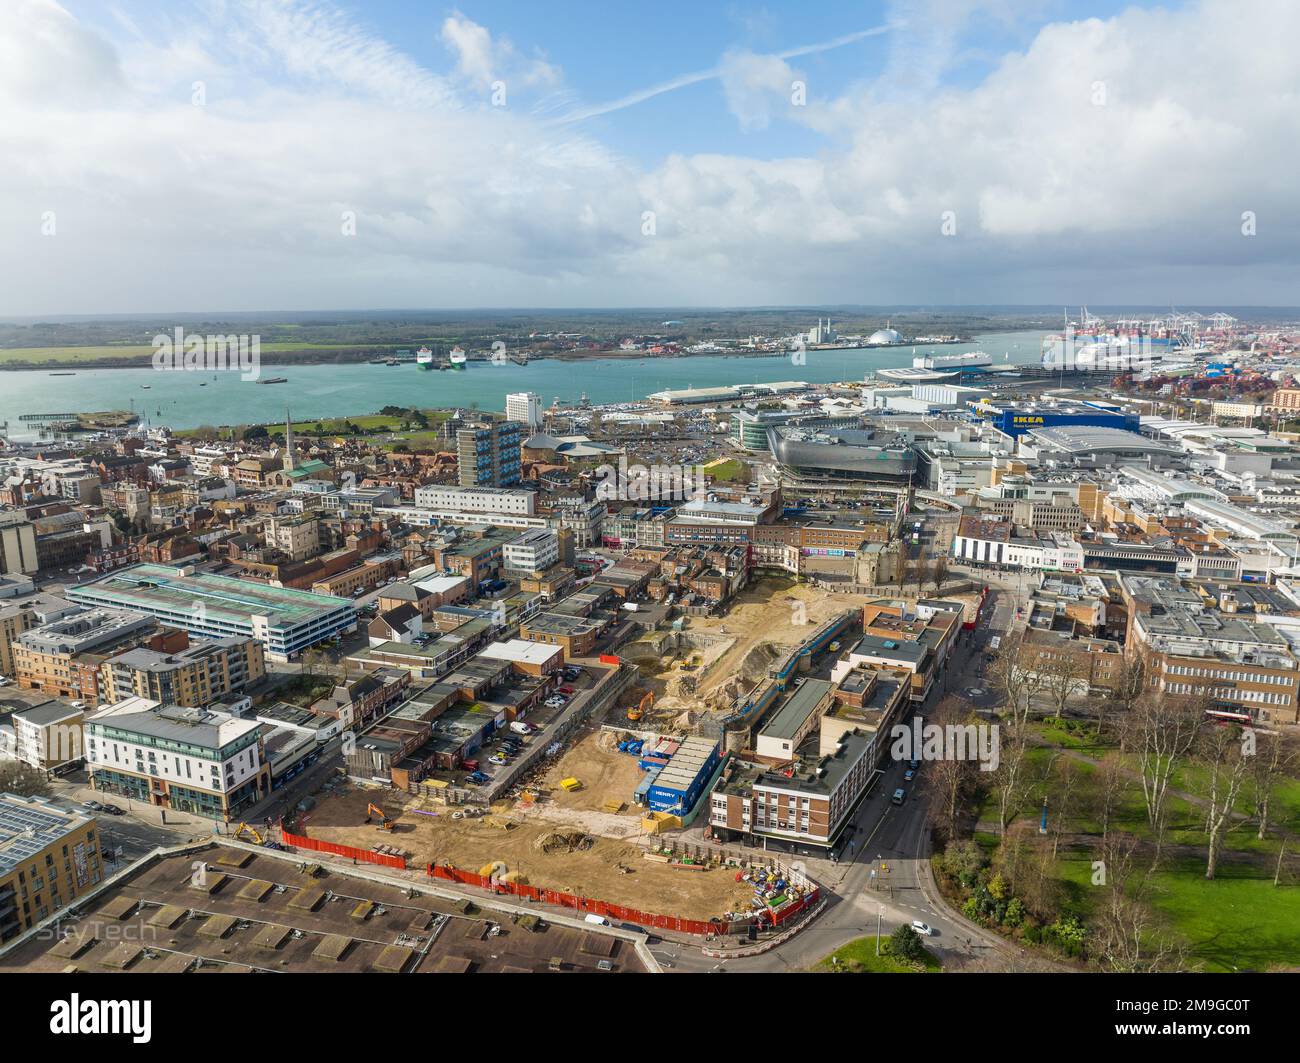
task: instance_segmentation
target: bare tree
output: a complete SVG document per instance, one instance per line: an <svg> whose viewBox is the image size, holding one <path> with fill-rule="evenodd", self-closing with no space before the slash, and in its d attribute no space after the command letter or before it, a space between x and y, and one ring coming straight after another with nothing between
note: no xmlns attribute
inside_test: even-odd
<svg viewBox="0 0 1300 1063"><path fill-rule="evenodd" d="M1109 755L1102 759L1089 779L1085 792L1085 802L1097 818L1103 843L1108 838L1114 826L1116 816L1132 785L1131 776L1117 755Z"/></svg>
<svg viewBox="0 0 1300 1063"><path fill-rule="evenodd" d="M998 806L1000 832L1005 835L1009 824L1020 812L1030 784L1026 770L1026 757L1029 746L1029 722L1031 717L1033 698L1041 683L1037 673L1023 666L1021 658L1022 637L1008 637L998 652L989 673L992 683L1002 696L997 735L999 751L999 765L994 777Z"/></svg>
<svg viewBox="0 0 1300 1063"><path fill-rule="evenodd" d="M949 570L949 560L947 555L941 553L935 555L932 561L929 576L934 592L937 596L941 591L947 579Z"/></svg>
<svg viewBox="0 0 1300 1063"><path fill-rule="evenodd" d="M1141 651L1125 654L1111 680L1104 697L1093 703L1096 707L1098 726L1098 738L1104 737L1108 721L1113 719L1122 721L1128 717L1139 698L1146 693L1146 657Z"/></svg>
<svg viewBox="0 0 1300 1063"><path fill-rule="evenodd" d="M1136 755L1148 823L1154 835L1153 868L1160 859L1167 822L1167 802L1172 777L1190 755L1199 734L1203 713L1198 705L1183 699L1159 695L1139 698L1128 721L1128 746Z"/></svg>
<svg viewBox="0 0 1300 1063"><path fill-rule="evenodd" d="M47 796L50 792L50 786L46 774L22 761L0 761L0 793L8 793L20 796Z"/></svg>
<svg viewBox="0 0 1300 1063"><path fill-rule="evenodd" d="M1277 780L1282 777L1289 776L1300 755L1300 748L1294 739L1280 733L1267 733L1255 730L1255 755L1252 761L1256 818L1258 822L1257 838L1263 840L1268 830L1271 804Z"/></svg>
<svg viewBox="0 0 1300 1063"><path fill-rule="evenodd" d="M1093 885L1104 890L1104 901L1096 907L1094 919L1093 951L1105 968L1119 973L1143 973L1184 969L1186 965L1186 948L1158 924L1146 899L1151 881L1152 867L1139 863L1142 842L1137 836L1112 831L1103 841L1098 859L1093 866Z"/></svg>
<svg viewBox="0 0 1300 1063"><path fill-rule="evenodd" d="M1046 647L1036 648L1032 657L1032 668L1038 676L1039 687L1051 702L1055 716L1060 717L1064 715L1069 699L1077 693L1081 686L1086 689L1088 677L1079 656L1063 645L1060 649Z"/></svg>
<svg viewBox="0 0 1300 1063"><path fill-rule="evenodd" d="M1049 821L1052 840L1051 855L1054 860L1058 857L1060 841L1066 827L1077 811L1080 803L1080 771L1075 761L1068 756L1062 756L1056 759L1055 783L1049 794Z"/></svg>
<svg viewBox="0 0 1300 1063"><path fill-rule="evenodd" d="M959 820L967 810L970 799L976 788L978 772L975 761L947 755L927 766L929 781L926 789L931 819L945 844L957 836ZM940 727L961 726L978 723L978 719L970 703L953 694L941 700L930 717L930 722Z"/></svg>
<svg viewBox="0 0 1300 1063"><path fill-rule="evenodd" d="M1232 828L1236 802L1244 782L1250 773L1253 757L1246 752L1246 744L1255 742L1253 735L1237 727L1211 727L1204 730L1199 743L1199 758L1209 766L1206 825L1208 840L1205 878L1214 879L1226 832Z"/></svg>

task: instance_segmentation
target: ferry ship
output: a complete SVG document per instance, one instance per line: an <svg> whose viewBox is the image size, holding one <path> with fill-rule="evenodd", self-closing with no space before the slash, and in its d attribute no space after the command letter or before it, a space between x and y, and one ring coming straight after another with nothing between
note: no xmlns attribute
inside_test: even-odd
<svg viewBox="0 0 1300 1063"><path fill-rule="evenodd" d="M927 354L914 357L912 364L915 369L945 371L975 371L984 369L992 365L993 360L987 353L980 351L950 354Z"/></svg>
<svg viewBox="0 0 1300 1063"><path fill-rule="evenodd" d="M449 364L451 369L456 370L464 370L466 366L467 358L466 352L458 346L452 348L449 355Z"/></svg>
<svg viewBox="0 0 1300 1063"><path fill-rule="evenodd" d="M434 358L432 350L426 346L422 346L416 353L416 365L418 370L425 371L429 371L433 369Z"/></svg>

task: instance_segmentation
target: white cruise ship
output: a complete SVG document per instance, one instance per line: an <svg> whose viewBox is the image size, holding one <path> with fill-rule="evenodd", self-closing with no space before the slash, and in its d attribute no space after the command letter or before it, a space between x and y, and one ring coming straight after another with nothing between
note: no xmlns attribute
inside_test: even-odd
<svg viewBox="0 0 1300 1063"><path fill-rule="evenodd" d="M466 352L458 346L452 348L449 354L449 360L450 368L457 370L462 370L466 367L467 357Z"/></svg>
<svg viewBox="0 0 1300 1063"><path fill-rule="evenodd" d="M929 354L913 357L913 368L929 370L948 370L965 371L982 369L992 365L992 358L985 352L978 351L962 353L942 354Z"/></svg>
<svg viewBox="0 0 1300 1063"><path fill-rule="evenodd" d="M433 367L434 358L433 353L428 347L421 347L416 354L416 364L418 369L425 371L430 371Z"/></svg>

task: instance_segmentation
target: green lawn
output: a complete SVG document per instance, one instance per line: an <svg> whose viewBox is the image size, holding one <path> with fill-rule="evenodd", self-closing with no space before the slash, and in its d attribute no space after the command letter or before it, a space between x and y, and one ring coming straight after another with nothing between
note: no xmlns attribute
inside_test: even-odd
<svg viewBox="0 0 1300 1063"><path fill-rule="evenodd" d="M881 956L876 956L876 939L874 935L857 939L844 946L815 965L813 970L819 972L882 973L933 973L942 971L941 965L936 957L927 951L921 967L900 961L889 954L890 942L887 936L882 936L880 943ZM838 961L838 965L832 962L832 958Z"/></svg>
<svg viewBox="0 0 1300 1063"><path fill-rule="evenodd" d="M1170 796L1167 807L1166 861L1154 877L1151 907L1189 948L1189 963L1209 971L1226 972L1300 964L1300 889L1285 871L1280 888L1271 884L1278 842L1271 836L1259 841L1253 822L1229 831L1214 881L1205 879L1205 807L1179 796ZM1062 850L1055 874L1063 889L1062 911L1087 919L1103 893L1092 885L1092 861L1098 857L1087 837ZM1045 793L1048 799L1049 825L1057 803L1055 777L1063 761L1058 757L1052 765L1052 778L1041 779L1055 751L1042 748L1029 751L1029 773L1036 781L1020 815L1035 818ZM1139 780L1135 777L1115 813L1115 828L1147 839L1151 837ZM1280 780L1274 791L1272 818L1276 824L1300 818L1300 781ZM1206 768L1189 764L1175 773L1174 787L1197 795L1206 789ZM1074 814L1067 823L1069 832L1097 836L1101 828L1094 815ZM1254 796L1249 779L1237 806L1238 811L1253 816ZM976 834L975 841L991 854L999 841L995 833L984 831ZM996 799L990 794L980 812L985 823L996 818ZM1074 760L1074 770L1083 772L1082 783L1096 768Z"/></svg>

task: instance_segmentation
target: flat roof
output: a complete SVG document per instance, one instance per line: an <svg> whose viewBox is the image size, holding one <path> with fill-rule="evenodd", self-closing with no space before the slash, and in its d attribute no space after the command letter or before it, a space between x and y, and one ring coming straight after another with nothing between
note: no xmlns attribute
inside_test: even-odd
<svg viewBox="0 0 1300 1063"><path fill-rule="evenodd" d="M5 793L0 795L0 874L6 873L25 863L78 828L92 822L89 818L78 813L61 809L45 798L32 796L28 797Z"/></svg>
<svg viewBox="0 0 1300 1063"><path fill-rule="evenodd" d="M760 730L759 735L781 739L791 739L804 724L822 699L828 695L833 685L827 680L809 678L804 680L786 700L767 725Z"/></svg>
<svg viewBox="0 0 1300 1063"><path fill-rule="evenodd" d="M485 973L513 970L543 974L558 956L565 971L597 972L600 959L610 959L615 972L646 972L647 962L630 939L600 927L565 925L540 912L531 918L494 905L491 896L475 897L463 912L449 896L420 893L420 884L384 880L379 868L379 878L351 874L352 868L322 860L315 876L301 871L305 854L275 856L216 843L159 858L102 888L79 918L69 910L58 912L63 932L30 935L20 944L0 949L0 970L44 973L67 970L71 959L84 972L108 969L127 973L288 971L302 973L396 971L406 974L435 972L442 968ZM222 879L210 893L189 888L194 860L223 867L223 877L209 870L209 883ZM364 924L351 917L358 900L372 905ZM221 863L224 852L250 857L238 867ZM352 903L321 903L326 889ZM114 902L121 902L120 915L105 914ZM592 949L593 935L603 947ZM185 915L173 924L177 910Z"/></svg>
<svg viewBox="0 0 1300 1063"><path fill-rule="evenodd" d="M704 765L718 747L718 741L698 736L692 736L683 740L680 746L654 780L653 788L685 792L698 776Z"/></svg>
<svg viewBox="0 0 1300 1063"><path fill-rule="evenodd" d="M561 648L554 644L539 643L518 639L514 639L504 642L493 643L481 650L479 656L487 659L529 664L541 666L550 661Z"/></svg>
<svg viewBox="0 0 1300 1063"><path fill-rule="evenodd" d="M138 564L68 590L72 600L103 601L148 613L194 614L202 610L208 621L224 619L246 624L253 615L267 615L281 624L295 625L308 622L341 608L353 608L351 600L296 589L284 588L229 576L200 573L187 574L180 568L151 564Z"/></svg>

